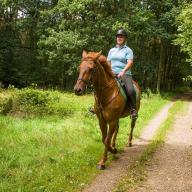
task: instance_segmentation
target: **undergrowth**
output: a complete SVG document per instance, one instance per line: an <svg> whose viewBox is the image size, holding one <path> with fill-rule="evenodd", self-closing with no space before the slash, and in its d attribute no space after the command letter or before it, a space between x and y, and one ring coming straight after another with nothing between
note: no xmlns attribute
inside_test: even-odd
<svg viewBox="0 0 192 192"><path fill-rule="evenodd" d="M0 91L0 114L7 115L11 115L19 117L28 117L47 116L56 115L60 116L64 116L73 115L75 111L81 112L83 113L85 109L84 105L81 105L81 103L78 103L78 99L71 93L65 93L65 95L58 91L45 90L30 88L30 87L22 89L17 89L12 87L6 91Z"/></svg>
<svg viewBox="0 0 192 192"><path fill-rule="evenodd" d="M76 192L81 190L100 172L95 168L103 152L103 145L101 141L101 135L96 116L91 115L87 112L87 108L93 105L94 99L92 95L85 95L80 97L76 96L72 93L63 93L56 91L48 91L38 90L31 88L27 88L21 90L13 89L0 92L0 97L11 98L12 102L11 106L6 115L0 115L0 191L5 192L13 192L17 191L26 192L56 192L65 191ZM142 99L140 112L136 127L134 131L135 136L139 135L142 128L168 101L163 98L159 95L150 94L148 97L144 94ZM130 118L125 118L120 121L120 128L117 139L117 148L122 151L127 141L127 135L130 130ZM110 154L108 163L112 160L114 156Z"/></svg>

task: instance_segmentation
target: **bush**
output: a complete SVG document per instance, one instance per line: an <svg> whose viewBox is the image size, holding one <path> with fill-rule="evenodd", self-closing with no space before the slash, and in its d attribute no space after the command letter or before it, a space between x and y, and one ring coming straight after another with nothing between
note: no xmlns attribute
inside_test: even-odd
<svg viewBox="0 0 192 192"><path fill-rule="evenodd" d="M13 105L13 101L12 98L8 98L0 96L0 114L7 115L11 110Z"/></svg>
<svg viewBox="0 0 192 192"><path fill-rule="evenodd" d="M142 98L145 99L149 99L153 97L154 95L151 89L147 88L146 90L142 92Z"/></svg>
<svg viewBox="0 0 192 192"><path fill-rule="evenodd" d="M54 98L49 95L51 94L46 91L43 91L35 89L26 88L21 91L20 92L18 95L18 100L20 104L26 107L30 106L37 107L42 107L42 108L47 106L48 104L56 101L57 103L59 100L59 98L57 97Z"/></svg>
<svg viewBox="0 0 192 192"><path fill-rule="evenodd" d="M93 104L93 98L89 99L90 101L87 102L87 98L91 98L85 96L80 98L76 96L72 93L61 93L58 91L43 90L31 87L20 89L12 88L0 90L0 114L7 114L15 116L24 117L44 116L51 115L64 116L73 115L76 113L87 114L87 108Z"/></svg>
<svg viewBox="0 0 192 192"><path fill-rule="evenodd" d="M31 115L37 114L41 115L47 113L48 111L48 107L52 104L59 101L59 98L57 97L51 97L49 92L36 89L26 88L19 91L16 99L13 111L22 113L26 115L33 114Z"/></svg>
<svg viewBox="0 0 192 192"><path fill-rule="evenodd" d="M67 104L61 103L60 98L59 92L55 91L47 91L38 89L30 88L25 88L21 90L16 91L18 92L16 98L14 102L14 106L12 110L12 114L16 114L20 116L33 116L44 115L42 116L49 115L60 115L62 116L71 114L72 112L71 108Z"/></svg>

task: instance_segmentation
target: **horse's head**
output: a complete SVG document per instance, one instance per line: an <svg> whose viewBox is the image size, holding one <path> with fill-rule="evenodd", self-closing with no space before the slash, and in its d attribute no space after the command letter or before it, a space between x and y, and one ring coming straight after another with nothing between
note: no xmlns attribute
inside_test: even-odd
<svg viewBox="0 0 192 192"><path fill-rule="evenodd" d="M92 78L94 72L96 68L96 62L100 56L101 54L101 52L97 53L98 52L91 52L87 53L86 51L83 51L82 56L82 61L79 66L79 76L76 83L74 87L74 90L76 95L82 95L84 92L87 86L90 82Z"/></svg>

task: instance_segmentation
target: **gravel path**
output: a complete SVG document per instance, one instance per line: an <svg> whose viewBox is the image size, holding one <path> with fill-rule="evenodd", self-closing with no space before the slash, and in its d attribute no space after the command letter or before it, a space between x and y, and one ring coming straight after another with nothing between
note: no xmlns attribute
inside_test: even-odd
<svg viewBox="0 0 192 192"><path fill-rule="evenodd" d="M174 124L173 129L167 135L165 143L157 150L152 159L151 164L147 166L147 173L148 177L146 182L140 187L134 191L141 192L184 192L192 192L192 94L188 94L183 97L183 99L187 99L187 113L179 115L176 120Z"/></svg>
<svg viewBox="0 0 192 192"><path fill-rule="evenodd" d="M122 154L117 154L118 159L115 161L113 161L111 165L107 167L108 168L100 173L91 184L84 189L84 192L111 192L114 187L123 176L125 176L129 168L138 157L144 152L153 136L155 132L159 127L165 120L167 116L168 112L168 111L173 104L173 102L171 102L165 106L153 119L144 129L142 134L141 135L138 139L133 139L133 147L129 148L127 147Z"/></svg>

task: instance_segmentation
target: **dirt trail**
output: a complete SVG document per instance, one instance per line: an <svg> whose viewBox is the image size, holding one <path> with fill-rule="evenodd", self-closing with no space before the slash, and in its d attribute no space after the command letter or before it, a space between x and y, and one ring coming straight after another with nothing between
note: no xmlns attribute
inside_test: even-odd
<svg viewBox="0 0 192 192"><path fill-rule="evenodd" d="M113 161L111 165L107 167L107 169L99 174L91 184L84 189L84 192L111 192L114 187L122 177L126 175L128 169L139 156L143 153L153 136L155 132L159 127L165 120L167 116L168 112L168 111L173 104L173 102L171 102L165 106L153 119L144 129L142 134L141 134L140 138L136 139L133 139L133 147L129 148L129 147L125 148L124 152L121 154L117 154L118 159L115 161Z"/></svg>
<svg viewBox="0 0 192 192"><path fill-rule="evenodd" d="M147 166L147 173L148 177L146 182L142 184L143 186L134 191L141 192L184 192L192 192L192 94L184 95L183 99L188 99L187 106L187 112L183 115L178 115L172 130L168 132L167 137L165 142L156 152L151 160L151 164Z"/></svg>

